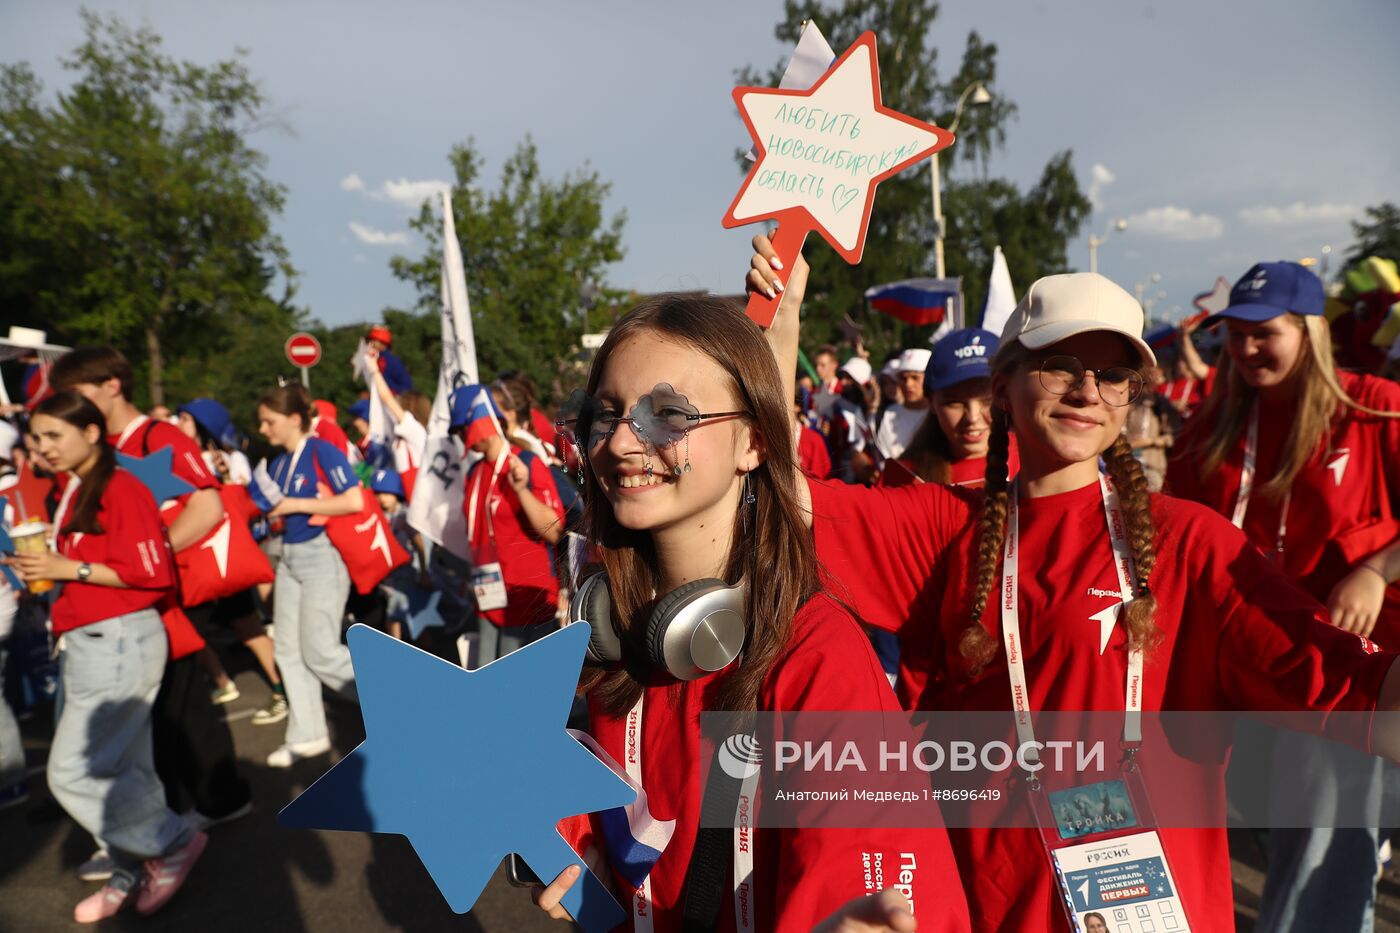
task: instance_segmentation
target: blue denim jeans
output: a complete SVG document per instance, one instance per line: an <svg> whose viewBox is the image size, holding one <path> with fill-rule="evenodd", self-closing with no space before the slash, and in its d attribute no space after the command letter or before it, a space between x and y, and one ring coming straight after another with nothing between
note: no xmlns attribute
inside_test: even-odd
<svg viewBox="0 0 1400 933"><path fill-rule="evenodd" d="M118 865L113 883L127 887L138 876L141 859L163 856L187 844L192 833L187 823L166 806L165 790L155 772L152 755L151 710L162 679L168 650L166 633L158 614L149 609L84 625L65 634L62 666L63 706L50 751L46 775L51 793L75 821L107 846Z"/></svg>
<svg viewBox="0 0 1400 933"><path fill-rule="evenodd" d="M1279 731L1274 748L1275 789L1272 794L1275 822L1268 839L1268 867L1257 930L1261 933L1301 933L1324 930L1334 933L1373 933L1379 841L1387 767L1382 760L1351 749L1292 732Z"/></svg>
<svg viewBox="0 0 1400 933"><path fill-rule="evenodd" d="M324 533L309 541L284 545L274 584L275 658L282 677L289 706L286 743L302 743L327 737L328 731L321 689L323 684L350 701L357 698L349 649L341 641L342 618L351 583L346 565Z"/></svg>
<svg viewBox="0 0 1400 933"><path fill-rule="evenodd" d="M4 698L4 671L6 666L8 639L0 639L0 789L9 787L24 779L26 772L25 768L26 764L22 740L14 714L9 704Z"/></svg>

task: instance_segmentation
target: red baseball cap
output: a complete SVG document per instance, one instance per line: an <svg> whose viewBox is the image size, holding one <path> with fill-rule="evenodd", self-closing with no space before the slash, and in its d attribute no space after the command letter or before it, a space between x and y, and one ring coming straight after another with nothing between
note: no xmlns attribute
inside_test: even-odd
<svg viewBox="0 0 1400 933"><path fill-rule="evenodd" d="M369 330L366 336L369 339L379 341L387 346L392 346L392 333L388 327L381 325L374 325Z"/></svg>

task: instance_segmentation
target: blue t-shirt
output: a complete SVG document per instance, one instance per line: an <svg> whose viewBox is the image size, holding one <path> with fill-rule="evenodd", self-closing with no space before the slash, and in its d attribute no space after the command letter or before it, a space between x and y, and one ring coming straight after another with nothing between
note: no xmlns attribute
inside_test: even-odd
<svg viewBox="0 0 1400 933"><path fill-rule="evenodd" d="M301 449L296 464L291 463L295 453L283 453L274 460L269 471L270 476L286 496L300 498L317 498L317 482L324 481L331 489L333 494L338 494L358 485L358 480L347 458L332 444L310 435ZM288 544L307 542L323 533L323 526L310 524L311 515L300 513L286 515L283 540ZM319 463L320 477L316 470Z"/></svg>

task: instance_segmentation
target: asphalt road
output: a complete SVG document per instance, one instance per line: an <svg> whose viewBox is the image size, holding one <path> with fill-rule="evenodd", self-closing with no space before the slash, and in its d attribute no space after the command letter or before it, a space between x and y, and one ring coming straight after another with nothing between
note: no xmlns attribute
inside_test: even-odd
<svg viewBox="0 0 1400 933"><path fill-rule="evenodd" d="M244 651L225 652L243 696L226 707L240 761L254 790L255 811L242 820L210 829L210 845L184 888L162 912L148 919L125 911L97 929L215 933L323 933L346 931L569 931L574 926L548 920L530 904L527 892L509 886L499 871L471 913L456 916L445 903L406 840L395 836L279 829L275 813L364 737L356 708L335 702L329 705L334 753L281 772L262 764L283 737L283 725L253 726L249 719L269 694ZM43 709L22 724L34 791L28 804L0 813L0 933L39 933L88 929L71 921L72 906L96 887L75 877L76 868L92 851L92 841L46 795L43 774L50 730ZM1237 923L1242 933L1252 930L1263 880L1262 860L1253 839L1246 833L1231 833ZM1377 931L1400 931L1400 878L1391 872L1381 881Z"/></svg>

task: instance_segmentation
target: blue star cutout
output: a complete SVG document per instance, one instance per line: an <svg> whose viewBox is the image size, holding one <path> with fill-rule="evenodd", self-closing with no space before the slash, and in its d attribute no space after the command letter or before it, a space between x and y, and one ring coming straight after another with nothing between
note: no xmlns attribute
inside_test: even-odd
<svg viewBox="0 0 1400 933"><path fill-rule="evenodd" d="M8 566L0 566L0 571L10 586L18 592L23 592L25 587L13 570ZM14 544L3 522L0 520L0 552L13 554L14 550Z"/></svg>
<svg viewBox="0 0 1400 933"><path fill-rule="evenodd" d="M157 504L196 491L193 486L173 474L172 470L174 450L170 447L163 447L153 451L143 458L135 457L120 453L116 455L119 466L135 476L150 490Z"/></svg>
<svg viewBox="0 0 1400 933"><path fill-rule="evenodd" d="M414 587L407 592L408 602L407 624L411 641L415 640L429 627L445 627L445 621L439 611L439 606L442 596L441 590L429 591Z"/></svg>
<svg viewBox="0 0 1400 933"><path fill-rule="evenodd" d="M351 627L348 636L367 739L279 813L282 827L389 833L406 835L453 911L469 911L506 854L518 853L538 876L549 881L573 863L584 869L561 903L586 931L604 931L626 921L627 914L560 835L555 824L564 817L624 806L636 799L631 787L564 731L591 628L577 622L478 670L467 671L362 624Z"/></svg>

